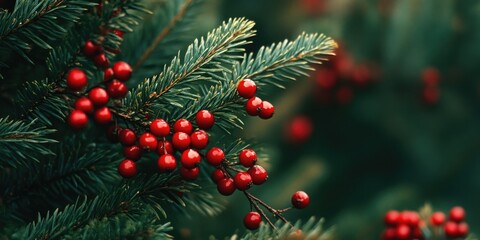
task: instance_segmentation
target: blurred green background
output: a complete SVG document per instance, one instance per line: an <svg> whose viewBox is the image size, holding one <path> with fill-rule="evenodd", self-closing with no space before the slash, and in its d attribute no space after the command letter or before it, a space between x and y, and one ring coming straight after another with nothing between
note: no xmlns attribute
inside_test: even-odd
<svg viewBox="0 0 480 240"><path fill-rule="evenodd" d="M276 107L276 115L269 122L249 117L245 131L238 133L254 139L266 148L271 160L267 165L270 175L269 182L253 191L278 209L288 206L291 194L298 189L307 191L311 197L311 205L303 211L294 210L286 214L290 220L307 219L312 215L326 218L326 226L335 226L338 239L378 239L383 228L383 215L388 209L417 210L428 202L437 210L447 211L454 205L464 205L472 233L480 232L480 210L477 206L480 201L480 104L478 68L480 64L480 2L472 0L227 0L208 0L198 22L198 31L209 29L224 19L243 16L256 21L258 33L248 50L253 52L261 46L293 37L303 31L324 33L336 39L340 46L339 55L323 66L308 79L300 79L283 90L275 89L260 89L259 97L267 97ZM174 221L178 239L205 239L211 234L222 239L235 228L243 231L242 220L249 207L242 195L236 194L228 199L227 210L217 217L186 216Z"/></svg>

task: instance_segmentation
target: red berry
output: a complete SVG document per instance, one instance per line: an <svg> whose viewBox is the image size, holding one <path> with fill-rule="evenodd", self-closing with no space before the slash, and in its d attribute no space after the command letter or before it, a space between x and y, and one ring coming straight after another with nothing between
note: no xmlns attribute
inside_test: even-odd
<svg viewBox="0 0 480 240"><path fill-rule="evenodd" d="M156 137L152 134L148 132L144 133L139 137L139 145L143 148L151 151L155 151L158 143Z"/></svg>
<svg viewBox="0 0 480 240"><path fill-rule="evenodd" d="M142 149L138 146L137 145L134 145L130 146L126 146L123 148L123 152L124 156L128 159L136 160L140 159L142 153Z"/></svg>
<svg viewBox="0 0 480 240"><path fill-rule="evenodd" d="M226 178L226 176L223 170L217 168L217 169L214 170L211 175L212 180L216 183L217 183L221 180L225 178Z"/></svg>
<svg viewBox="0 0 480 240"><path fill-rule="evenodd" d="M192 125L188 120L184 119L178 119L174 124L173 129L174 127L174 132L183 132L189 134L191 134L193 130L193 126Z"/></svg>
<svg viewBox="0 0 480 240"><path fill-rule="evenodd" d="M163 141L159 141L157 147L157 153L160 155L169 154L173 154L174 152L173 147L170 141L164 140L165 141L161 140Z"/></svg>
<svg viewBox="0 0 480 240"><path fill-rule="evenodd" d="M238 172L235 176L234 180L237 188L238 189L242 191L246 190L250 188L252 184L252 177L246 172Z"/></svg>
<svg viewBox="0 0 480 240"><path fill-rule="evenodd" d="M170 127L168 123L165 120L161 119L154 119L150 125L150 130L155 136L160 137L165 137L169 135L170 133Z"/></svg>
<svg viewBox="0 0 480 240"><path fill-rule="evenodd" d="M240 96L248 99L254 97L257 89L255 82L249 79L244 79L240 81L237 86L237 91Z"/></svg>
<svg viewBox="0 0 480 240"><path fill-rule="evenodd" d="M250 116L257 116L259 113L262 106L262 102L263 102L260 98L256 97L253 97L248 100L245 105L246 111Z"/></svg>
<svg viewBox="0 0 480 240"><path fill-rule="evenodd" d="M445 223L444 227L444 231L446 236L452 238L457 237L459 234L458 228L458 224L454 222L450 221L449 221Z"/></svg>
<svg viewBox="0 0 480 240"><path fill-rule="evenodd" d="M165 154L161 156L158 159L157 163L160 170L160 171L165 172L170 172L175 170L177 165L176 160L174 156L169 154Z"/></svg>
<svg viewBox="0 0 480 240"><path fill-rule="evenodd" d="M239 163L246 167L251 167L255 164L257 160L257 156L255 152L251 149L245 149L241 151L239 155Z"/></svg>
<svg viewBox="0 0 480 240"><path fill-rule="evenodd" d="M112 79L114 75L113 69L112 68L108 68L104 70L104 81L108 81Z"/></svg>
<svg viewBox="0 0 480 240"><path fill-rule="evenodd" d="M323 89L328 89L328 90L334 87L336 82L337 82L337 76L335 72L331 69L325 68L321 68L323 69L319 69L316 74L316 82L319 87Z"/></svg>
<svg viewBox="0 0 480 240"><path fill-rule="evenodd" d="M199 168L197 167L190 169L183 167L181 167L180 170L180 174L185 180L192 181L197 179L199 175Z"/></svg>
<svg viewBox="0 0 480 240"><path fill-rule="evenodd" d="M104 53L101 53L94 56L93 59L94 64L98 67L105 68L103 69L108 68L109 64L109 61Z"/></svg>
<svg viewBox="0 0 480 240"><path fill-rule="evenodd" d="M207 130L211 128L214 124L215 119L213 114L207 110L200 110L196 115L196 122L198 127L202 129Z"/></svg>
<svg viewBox="0 0 480 240"><path fill-rule="evenodd" d="M255 165L250 168L249 168L247 172L249 173L252 178L252 180L253 184L258 185L262 184L268 179L268 175L267 171L261 166L259 165Z"/></svg>
<svg viewBox="0 0 480 240"><path fill-rule="evenodd" d="M292 195L291 202L293 206L294 207L298 209L302 209L308 206L310 201L309 196L303 191L297 191Z"/></svg>
<svg viewBox="0 0 480 240"><path fill-rule="evenodd" d="M74 108L77 110L80 110L86 113L90 113L89 114L93 113L94 109L93 103L91 102L89 98L85 97L81 97L77 99L74 104Z"/></svg>
<svg viewBox="0 0 480 240"><path fill-rule="evenodd" d="M268 101L264 101L263 100L262 105L260 108L260 112L257 114L263 119L268 119L272 117L274 113L275 109L273 105L269 102Z"/></svg>
<svg viewBox="0 0 480 240"><path fill-rule="evenodd" d="M400 224L402 225L397 226L396 231L396 235L398 239L405 240L409 239L411 234L411 230L409 226L405 224Z"/></svg>
<svg viewBox="0 0 480 240"><path fill-rule="evenodd" d="M424 69L421 74L421 77L423 82L425 86L437 86L438 83L440 78L440 74L438 70L436 68L430 67L425 69Z"/></svg>
<svg viewBox="0 0 480 240"><path fill-rule="evenodd" d="M446 219L446 215L442 212L434 212L431 216L430 220L431 224L435 226L439 226L443 224L444 223Z"/></svg>
<svg viewBox="0 0 480 240"><path fill-rule="evenodd" d="M391 210L386 213L384 218L385 224L391 226L395 226L399 224L400 214L399 212L394 210Z"/></svg>
<svg viewBox="0 0 480 240"><path fill-rule="evenodd" d="M95 106L104 106L108 103L109 99L109 97L107 91L105 91L105 89L98 87L91 89L88 96L89 98Z"/></svg>
<svg viewBox="0 0 480 240"><path fill-rule="evenodd" d="M126 62L122 61L118 61L120 62L117 62L113 65L114 77L120 81L124 82L130 79L132 73L132 69L130 65Z"/></svg>
<svg viewBox="0 0 480 240"><path fill-rule="evenodd" d="M108 84L107 89L108 95L115 99L119 99L123 98L127 95L128 91L128 89L125 84L117 80L113 80Z"/></svg>
<svg viewBox="0 0 480 240"><path fill-rule="evenodd" d="M113 32L114 34L121 38L123 37L124 33L123 31L116 29L114 29Z"/></svg>
<svg viewBox="0 0 480 240"><path fill-rule="evenodd" d="M96 55L101 51L101 47L93 42L94 41L88 40L87 40L84 45L83 50L84 55L85 55L88 57L92 57Z"/></svg>
<svg viewBox="0 0 480 240"><path fill-rule="evenodd" d="M201 160L201 157L199 153L195 150L191 149L188 149L184 151L181 156L181 162L183 167L190 169L197 167Z"/></svg>
<svg viewBox="0 0 480 240"><path fill-rule="evenodd" d="M119 132L119 141L125 146L129 146L135 144L136 140L136 133L129 129L124 129Z"/></svg>
<svg viewBox="0 0 480 240"><path fill-rule="evenodd" d="M198 130L198 131L193 132L190 137L191 137L191 144L193 148L201 150L202 149L206 148L206 147L208 144L208 140L209 140L207 132L206 132L202 130Z"/></svg>
<svg viewBox="0 0 480 240"><path fill-rule="evenodd" d="M107 107L102 107L95 110L94 114L94 118L97 123L101 124L105 124L110 123L110 122L112 119L112 115L110 109Z"/></svg>
<svg viewBox="0 0 480 240"><path fill-rule="evenodd" d="M121 176L125 178L129 178L135 176L137 173L137 167L135 162L131 160L127 159L121 162L118 167L118 171Z"/></svg>
<svg viewBox="0 0 480 240"><path fill-rule="evenodd" d="M225 154L224 154L223 150L217 147L213 147L207 152L206 157L207 162L213 166L217 166L220 165L225 158Z"/></svg>
<svg viewBox="0 0 480 240"><path fill-rule="evenodd" d="M410 226L418 226L419 222L420 224L420 219L419 214L413 211L404 211L400 214L399 223L406 224Z"/></svg>
<svg viewBox="0 0 480 240"><path fill-rule="evenodd" d="M245 216L243 221L246 228L250 230L254 230L259 228L260 224L262 221L262 219L259 213L257 212L250 212Z"/></svg>
<svg viewBox="0 0 480 240"><path fill-rule="evenodd" d="M107 139L113 143L115 143L119 141L119 133L122 129L122 128L115 124L112 124L108 126L106 132Z"/></svg>
<svg viewBox="0 0 480 240"><path fill-rule="evenodd" d="M181 132L177 132L173 135L172 139L172 143L174 148L181 151L186 150L190 145L191 141L190 137L187 133Z"/></svg>
<svg viewBox="0 0 480 240"><path fill-rule="evenodd" d="M388 228L383 232L382 237L381 239L384 240L395 240L396 238L396 228Z"/></svg>
<svg viewBox="0 0 480 240"><path fill-rule="evenodd" d="M286 131L287 139L293 143L297 144L302 143L309 139L312 133L314 124L313 126L312 120L309 117L305 116L296 116L288 125Z"/></svg>
<svg viewBox="0 0 480 240"><path fill-rule="evenodd" d="M424 88L422 92L422 96L423 100L426 104L436 104L439 100L440 96L440 92L438 88L434 86L429 86L425 88Z"/></svg>
<svg viewBox="0 0 480 240"><path fill-rule="evenodd" d="M465 211L462 207L458 206L456 206L451 209L449 214L450 220L458 223L459 222L463 221L465 218Z"/></svg>
<svg viewBox="0 0 480 240"><path fill-rule="evenodd" d="M87 79L87 75L82 70L75 68L69 71L66 77L67 85L71 90L75 91L79 91L86 87L87 85L88 80Z"/></svg>
<svg viewBox="0 0 480 240"><path fill-rule="evenodd" d="M232 194L236 189L236 187L233 179L231 178L226 178L219 180L217 183L217 189L221 195L228 196Z"/></svg>
<svg viewBox="0 0 480 240"><path fill-rule="evenodd" d="M71 111L68 117L68 123L70 126L71 127L75 129L81 129L86 127L88 123L88 118L86 114L82 111L78 110L75 110Z"/></svg>
<svg viewBox="0 0 480 240"><path fill-rule="evenodd" d="M461 223L459 223L457 229L458 233L457 233L458 235L456 236L461 237L466 237L468 235L469 231L469 225L467 223L463 222Z"/></svg>

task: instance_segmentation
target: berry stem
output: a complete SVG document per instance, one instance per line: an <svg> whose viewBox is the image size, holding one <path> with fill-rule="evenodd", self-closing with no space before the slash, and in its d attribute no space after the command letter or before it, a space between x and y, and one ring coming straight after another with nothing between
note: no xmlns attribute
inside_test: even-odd
<svg viewBox="0 0 480 240"><path fill-rule="evenodd" d="M244 191L246 196L250 199L257 203L258 203L263 206L273 214L281 220L286 223L290 224L291 227L294 227L293 226L286 218L281 215L281 213L283 213L285 209L281 210L277 210L273 208L258 198L251 194L245 191Z"/></svg>
<svg viewBox="0 0 480 240"><path fill-rule="evenodd" d="M253 199L251 194L245 191L243 191L250 203L250 204L254 206L254 207L262 216L273 229L277 230L276 226L275 226L264 212L260 207L257 202Z"/></svg>

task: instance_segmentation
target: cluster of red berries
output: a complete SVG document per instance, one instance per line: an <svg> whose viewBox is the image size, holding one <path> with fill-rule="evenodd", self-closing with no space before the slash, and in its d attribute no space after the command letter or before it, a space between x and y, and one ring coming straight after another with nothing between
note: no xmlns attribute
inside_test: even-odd
<svg viewBox="0 0 480 240"><path fill-rule="evenodd" d="M74 110L69 113L68 122L71 127L75 129L81 129L86 127L88 123L88 118L87 114L93 114L94 121L100 124L107 124L111 122L112 118L112 114L107 105L110 99L120 99L126 96L128 89L124 83L125 81L129 80L132 73L132 69L128 63L121 61L114 63L112 68L105 69L104 81L101 83L107 87L105 88L98 86L87 91L87 95L79 97L74 104ZM77 92L84 90L88 84L87 76L83 70L76 68L69 70L66 76L68 89Z"/></svg>
<svg viewBox="0 0 480 240"><path fill-rule="evenodd" d="M400 212L395 210L391 210L386 213L384 219L387 229L383 233L382 240L405 240L424 239L423 232L422 234L421 228L424 224L420 217L418 213L414 211L404 211Z"/></svg>
<svg viewBox="0 0 480 240"><path fill-rule="evenodd" d="M109 128L107 134L112 138L119 141L123 146L123 154L126 159L121 162L118 167L119 174L126 178L134 177L138 171L136 163L141 157L144 151L157 153L159 157L157 161L157 165L160 172L171 172L177 169L177 157L175 157L176 151L180 153L180 161L182 165L179 170L180 175L186 180L194 180L198 178L199 174L198 164L200 164L202 156L199 151L207 147L209 139L209 135L205 130L210 129L214 124L214 115L210 112L206 110L201 110L196 115L196 124L200 129L194 131L193 125L186 119L180 119L175 122L171 128L168 122L162 119L156 119L151 122L149 126L149 131L142 132L137 138L137 134L134 130L127 128L123 128L114 125Z"/></svg>
<svg viewBox="0 0 480 240"><path fill-rule="evenodd" d="M258 116L263 119L268 119L272 117L274 113L275 109L273 105L269 101L264 101L258 97L255 96L257 88L255 82L249 79L243 79L238 83L237 87L237 91L240 96L246 99L248 99L245 105L246 112L251 116Z"/></svg>
<svg viewBox="0 0 480 240"><path fill-rule="evenodd" d="M262 217L259 212L254 211L250 211L252 212L247 213L244 218L243 221L246 228L252 230L258 229L262 221ZM297 191L292 195L291 199L291 203L293 207L298 209L302 209L308 206L310 201L310 199L308 195L303 191Z"/></svg>
<svg viewBox="0 0 480 240"><path fill-rule="evenodd" d="M449 215L449 221L446 221L446 215L442 212L438 211L433 213L430 218L430 224L436 228L443 228L443 231L446 237L451 238L463 238L467 236L469 232L469 225L465 222L465 218L466 214L464 209L459 206L451 208Z"/></svg>
<svg viewBox="0 0 480 240"><path fill-rule="evenodd" d="M315 91L317 100L321 103L329 103L336 102L342 104L346 104L352 101L354 94L353 88L358 87L363 87L370 83L374 80L374 69L370 66L366 64L354 64L353 58L343 49L339 47L336 58L332 59L332 61L318 69L314 75L312 75L318 87Z"/></svg>
<svg viewBox="0 0 480 240"><path fill-rule="evenodd" d="M421 79L423 84L422 95L422 100L427 104L432 105L437 103L440 97L440 93L438 83L439 85L440 75L439 71L435 68L431 67L424 69L421 74Z"/></svg>

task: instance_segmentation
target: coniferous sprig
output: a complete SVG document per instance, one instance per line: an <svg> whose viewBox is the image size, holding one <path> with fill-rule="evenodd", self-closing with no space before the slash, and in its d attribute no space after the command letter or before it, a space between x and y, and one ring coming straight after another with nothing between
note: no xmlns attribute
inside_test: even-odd
<svg viewBox="0 0 480 240"><path fill-rule="evenodd" d="M52 49L52 43L64 37L67 31L65 27L61 25L67 22L73 22L77 21L84 10L89 6L94 5L88 1L74 0L17 0L15 8L11 13L6 11L0 12L0 48L10 49L15 51L32 63L33 63L27 55L25 51L31 49L33 44L45 49Z"/></svg>
<svg viewBox="0 0 480 240"><path fill-rule="evenodd" d="M0 118L0 162L3 167L11 167L15 168L20 167L25 167L29 169L39 161L38 159L40 156L51 155L54 153L47 147L47 143L56 143L57 141L48 137L48 135L53 133L55 130L37 126L35 120L28 123L21 121L17 121L6 118Z"/></svg>
<svg viewBox="0 0 480 240"><path fill-rule="evenodd" d="M163 73L146 80L128 94L125 103L127 110L125 115L131 118L140 113L150 111L152 116L155 108L166 112L167 107L172 105L182 107L185 99L191 99L196 96L187 84L196 81L202 81L205 83L218 75L221 71L230 71L224 67L227 63L232 64L239 56L235 54L245 51L241 47L249 42L246 39L254 35L253 27L254 23L244 19L231 19L227 22L225 22L218 28L209 33L206 38L197 39L188 48L183 59L179 55L173 59L170 65L164 67Z"/></svg>

